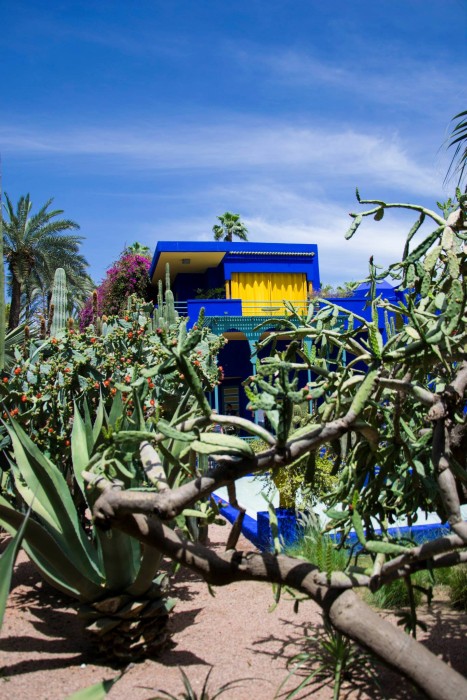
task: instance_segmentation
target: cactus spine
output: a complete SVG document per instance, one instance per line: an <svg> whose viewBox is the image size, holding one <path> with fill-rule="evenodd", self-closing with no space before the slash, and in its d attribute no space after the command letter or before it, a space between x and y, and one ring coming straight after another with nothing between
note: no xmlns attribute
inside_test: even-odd
<svg viewBox="0 0 467 700"><path fill-rule="evenodd" d="M67 296L66 275L63 268L57 268L55 272L52 293L52 298L50 308L51 312L50 315L51 319L50 328L50 332L51 336L56 336L60 333L65 331L67 322Z"/></svg>

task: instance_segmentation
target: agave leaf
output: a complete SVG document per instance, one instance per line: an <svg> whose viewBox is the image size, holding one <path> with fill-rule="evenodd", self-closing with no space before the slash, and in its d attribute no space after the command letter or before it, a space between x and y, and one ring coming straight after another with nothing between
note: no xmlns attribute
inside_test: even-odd
<svg viewBox="0 0 467 700"><path fill-rule="evenodd" d="M96 443L100 435L102 429L104 418L104 404L103 399L101 393L99 403L96 414L96 418L92 429L93 443L93 448ZM76 414L76 408L75 411Z"/></svg>
<svg viewBox="0 0 467 700"><path fill-rule="evenodd" d="M114 425L119 416L123 415L123 402L121 392L117 392L114 398L108 418L109 425Z"/></svg>
<svg viewBox="0 0 467 700"><path fill-rule="evenodd" d="M143 410L139 393L134 389L132 393L133 397L134 409L132 417L132 421L136 422L137 429L142 431L146 430L146 422L145 422Z"/></svg>
<svg viewBox="0 0 467 700"><path fill-rule="evenodd" d="M75 566L74 561L65 553L51 533L38 523L30 518L27 523L26 529L23 541L23 548L36 565L45 579L49 581L52 585L68 595L92 600L102 593L102 587L93 582ZM16 533L20 527L24 516L14 508L0 495L0 525L12 534Z"/></svg>
<svg viewBox="0 0 467 700"><path fill-rule="evenodd" d="M137 569L137 562L139 561L141 553L141 546L138 541L126 534L116 529L106 531L98 530L97 535L101 551L103 572L105 577L106 587L116 591L122 591L128 588L135 581Z"/></svg>
<svg viewBox="0 0 467 700"><path fill-rule="evenodd" d="M87 498L85 484L82 477L82 473L88 465L90 458L88 450L86 432L84 423L80 413L75 402L74 410L73 427L71 437L71 450L74 474L78 485L84 496Z"/></svg>
<svg viewBox="0 0 467 700"><path fill-rule="evenodd" d="M16 464L13 468L17 488L27 504L38 514L54 533L54 537L68 555L92 581L98 584L100 579L96 553L81 527L78 515L65 479L57 467L45 457L20 426L13 420L8 429L13 444Z"/></svg>
<svg viewBox="0 0 467 700"><path fill-rule="evenodd" d="M94 442L93 438L92 421L91 414L88 402L85 397L84 404L84 425L86 434L87 444L88 450L91 454Z"/></svg>
<svg viewBox="0 0 467 700"><path fill-rule="evenodd" d="M2 627L11 582L12 574L16 558L20 548L26 525L30 513L28 512L24 517L21 525L3 553L0 557L0 631Z"/></svg>
<svg viewBox="0 0 467 700"><path fill-rule="evenodd" d="M106 696L112 687L121 677L123 673L119 673L114 679L104 680L80 690L67 696L64 700L103 700Z"/></svg>
<svg viewBox="0 0 467 700"><path fill-rule="evenodd" d="M138 573L132 585L127 588L128 593L136 597L144 594L150 587L159 569L162 559L162 555L160 551L153 547L145 545L142 554Z"/></svg>

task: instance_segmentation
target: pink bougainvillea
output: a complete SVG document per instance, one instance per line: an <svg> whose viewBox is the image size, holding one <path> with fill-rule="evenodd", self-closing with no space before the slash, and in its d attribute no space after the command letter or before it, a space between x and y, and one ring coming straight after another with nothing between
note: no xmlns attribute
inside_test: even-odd
<svg viewBox="0 0 467 700"><path fill-rule="evenodd" d="M148 273L151 264L149 259L141 255L124 251L120 258L109 268L103 281L97 289L97 311L99 315L117 315L124 309L128 296L135 294L142 299L146 298L149 281ZM80 327L82 331L93 321L93 301L91 296L80 314Z"/></svg>

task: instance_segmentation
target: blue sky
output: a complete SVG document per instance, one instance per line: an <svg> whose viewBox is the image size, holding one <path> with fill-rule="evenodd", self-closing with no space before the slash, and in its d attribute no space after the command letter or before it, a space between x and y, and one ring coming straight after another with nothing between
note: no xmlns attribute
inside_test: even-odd
<svg viewBox="0 0 467 700"><path fill-rule="evenodd" d="M2 89L0 116L0 149L3 161L3 187L13 200L29 191L37 208L53 195L56 205L81 225L84 252L96 282L125 246L137 240L153 248L158 240L210 240L216 216L228 210L241 214L253 241L318 243L322 281L331 283L364 277L370 255L383 264L397 259L411 219L403 214L388 216L380 223L369 222L350 243L342 239L349 223L348 212L357 208L354 193L356 185L363 196L391 201L412 201L432 206L452 192L454 186L442 186L449 158L443 147L453 115L466 108L467 4L464 0L241 0L228 3L221 0L152 0L83 2L22 0L13 4L0 0Z"/></svg>

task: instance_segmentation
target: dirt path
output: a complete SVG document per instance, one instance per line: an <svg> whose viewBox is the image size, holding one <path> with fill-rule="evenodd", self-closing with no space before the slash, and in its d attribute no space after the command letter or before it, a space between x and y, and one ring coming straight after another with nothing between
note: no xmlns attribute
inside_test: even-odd
<svg viewBox="0 0 467 700"><path fill-rule="evenodd" d="M178 577L173 594L178 600L172 620L174 646L157 661L148 660L130 668L109 694L109 700L150 700L159 688L177 694L182 690L179 667L184 669L196 690L200 689L207 672L212 668L210 686L213 690L227 681L244 678L257 679L244 682L243 686L226 692L222 697L228 700L272 700L278 687L287 675L286 660L300 649L298 643L305 623L319 626L321 619L319 608L311 602L302 603L298 614L294 614L291 601L283 600L273 613L267 612L272 603L271 587L262 584L240 583L216 590L214 599L203 582L185 570ZM113 678L117 672L110 666L95 663L89 642L69 601L57 596L53 590L42 583L34 568L22 553L16 568L11 595L0 642L0 698L32 697L36 700L61 700L74 691L106 678ZM467 673L467 659L464 650L467 616L454 613L442 604L424 613L431 630L426 641L432 650L445 656L460 672ZM379 670L380 682L386 698L417 698L417 694L398 677L385 670ZM347 683L343 697L351 699L372 700L380 696L376 688L365 686L358 688ZM332 698L332 688L318 683L300 696L326 700ZM210 537L212 547L221 547L226 535L226 528L212 527ZM250 543L242 541L239 548L251 549Z"/></svg>

